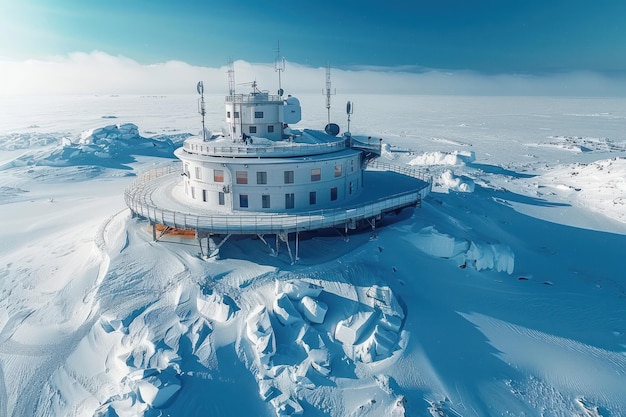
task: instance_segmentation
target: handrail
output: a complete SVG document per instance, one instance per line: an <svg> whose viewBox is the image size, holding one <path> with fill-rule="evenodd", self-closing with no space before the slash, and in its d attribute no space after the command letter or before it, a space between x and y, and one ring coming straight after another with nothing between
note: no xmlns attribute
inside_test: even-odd
<svg viewBox="0 0 626 417"><path fill-rule="evenodd" d="M227 95L225 99L226 102L239 103L261 103L284 102L284 100L281 96L277 95L269 94L266 92L260 92L262 93L250 94L239 94Z"/></svg>
<svg viewBox="0 0 626 417"><path fill-rule="evenodd" d="M197 214L158 207L152 199L152 192L161 185L156 179L180 172L180 168L172 164L145 172L125 190L124 197L127 205L132 212L153 222L179 228L218 233L229 233L238 234L295 232L347 225L357 221L376 217L384 213L410 206L416 205L429 193L432 182L426 182L419 188L376 199L362 204L352 204L345 207L293 213L269 213L237 211L235 215L231 213ZM385 166L398 168L394 172L402 173L402 168L387 163ZM409 170L415 174L419 170ZM415 178L422 179L417 176L411 175Z"/></svg>
<svg viewBox="0 0 626 417"><path fill-rule="evenodd" d="M375 159L371 159L373 160L368 161L367 166L369 168L386 171L390 171L415 178L430 183L433 181L432 176L427 172L420 169L414 168L410 168L405 166L401 166L379 161Z"/></svg>
<svg viewBox="0 0 626 417"><path fill-rule="evenodd" d="M260 146L250 145L220 146L212 146L185 141L182 148L188 153L202 155L213 156L268 156L273 154L283 156L300 155L304 156L317 154L334 152L345 148L345 141L339 141L323 143L307 144L300 143L296 144L291 143L277 146L273 145L264 145Z"/></svg>

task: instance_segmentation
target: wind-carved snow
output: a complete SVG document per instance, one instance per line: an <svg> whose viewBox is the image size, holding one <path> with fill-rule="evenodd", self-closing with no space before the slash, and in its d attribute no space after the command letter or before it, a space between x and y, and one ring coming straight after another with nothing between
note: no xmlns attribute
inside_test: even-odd
<svg viewBox="0 0 626 417"><path fill-rule="evenodd" d="M6 168L13 166L57 166L90 165L123 168L125 164L135 161L133 156L142 155L172 157L172 152L189 134L163 135L156 135L152 138L145 138L140 135L138 126L132 123L124 123L89 129L82 132L74 138L68 134L38 134L34 133L12 134L0 140L0 149L10 150L21 149L41 148L45 145L55 145L51 149L45 148L37 153L27 152L14 159Z"/></svg>
<svg viewBox="0 0 626 417"><path fill-rule="evenodd" d="M417 233L406 233L401 237L414 245L420 250L432 256L440 258L450 259L463 268L470 266L479 271L491 269L501 272L512 274L514 270L515 257L510 247L503 244L497 244L478 241L469 241L451 236L437 231L434 226L429 226L421 230Z"/></svg>
<svg viewBox="0 0 626 417"><path fill-rule="evenodd" d="M475 153L472 151L455 151L453 152L427 152L415 157L408 162L409 165L418 165L422 166L437 165L460 165L475 161Z"/></svg>
<svg viewBox="0 0 626 417"><path fill-rule="evenodd" d="M538 178L537 182L540 194L548 190L560 195L578 205L583 206L620 221L626 223L626 157L616 157L611 159L597 161L587 164L574 164L566 165L549 170Z"/></svg>

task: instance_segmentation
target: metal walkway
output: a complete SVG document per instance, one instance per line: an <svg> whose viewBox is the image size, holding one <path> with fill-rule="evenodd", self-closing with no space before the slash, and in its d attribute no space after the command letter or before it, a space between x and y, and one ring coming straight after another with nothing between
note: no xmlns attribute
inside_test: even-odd
<svg viewBox="0 0 626 417"><path fill-rule="evenodd" d="M152 223L180 229L196 230L197 235L216 234L285 234L329 228L354 228L359 222L379 219L386 213L420 205L422 199L430 192L432 185L432 178L417 170L374 161L370 161L364 173L364 186L359 198L352 201L346 206L309 211L282 213L255 212L234 210L228 213L213 212L196 205L188 204L173 196L174 188L180 184L180 164L174 164L146 172L142 175L125 190L124 196L127 205L134 214L148 220Z"/></svg>

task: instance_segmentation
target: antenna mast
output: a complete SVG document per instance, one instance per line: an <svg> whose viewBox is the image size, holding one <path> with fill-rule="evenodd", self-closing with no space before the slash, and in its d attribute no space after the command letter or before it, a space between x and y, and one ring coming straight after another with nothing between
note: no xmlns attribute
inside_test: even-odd
<svg viewBox="0 0 626 417"><path fill-rule="evenodd" d="M276 52L277 53L274 64L275 66L275 71L278 72L278 95L282 97L282 96L284 92L281 85L281 72L285 71L285 59L284 57L280 55L280 45L278 41L277 45Z"/></svg>
<svg viewBox="0 0 626 417"><path fill-rule="evenodd" d="M202 81L199 81L197 85L197 91L201 98L199 102L199 110L198 110L202 117L202 131L203 141L206 141L205 117L206 112L205 107L205 103L203 94L204 90L203 83Z"/></svg>
<svg viewBox="0 0 626 417"><path fill-rule="evenodd" d="M349 101L348 101L346 106L347 120L347 125L348 125L347 129L347 133L350 134L350 117L352 113L353 115L353 104Z"/></svg>
<svg viewBox="0 0 626 417"><path fill-rule="evenodd" d="M328 122L330 125L330 118L331 96L337 93L335 92L337 91L332 91L331 77L330 72L330 65L329 63L326 67L326 84L325 88L326 89L321 92L326 95L326 106L328 114Z"/></svg>
<svg viewBox="0 0 626 417"><path fill-rule="evenodd" d="M235 93L235 75L234 64L232 60L229 56L227 64L228 70L228 79L229 95L233 96Z"/></svg>

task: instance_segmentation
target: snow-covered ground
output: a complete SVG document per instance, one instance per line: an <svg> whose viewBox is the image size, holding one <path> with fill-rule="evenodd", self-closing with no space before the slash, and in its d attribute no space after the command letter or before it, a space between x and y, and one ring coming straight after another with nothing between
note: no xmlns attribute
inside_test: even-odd
<svg viewBox="0 0 626 417"><path fill-rule="evenodd" d="M333 120L345 127L344 100L355 102L351 131L383 139L383 161L422 167L434 175L434 190L419 209L386 218L374 240L370 232L352 233L347 241L334 231L301 235L299 261L292 266L284 246L274 257L260 239L234 238L222 247L219 259L202 260L195 240L168 235L155 244L146 222L130 217L122 193L141 171L172 161L171 150L201 127L194 96L0 97L0 416L71 416L190 415L425 416L626 416L626 277L623 264L626 242L626 100L528 97L334 96ZM301 96L304 120L297 126L323 128L326 118L323 96ZM219 132L223 115L222 95L207 98L207 127Z"/></svg>

